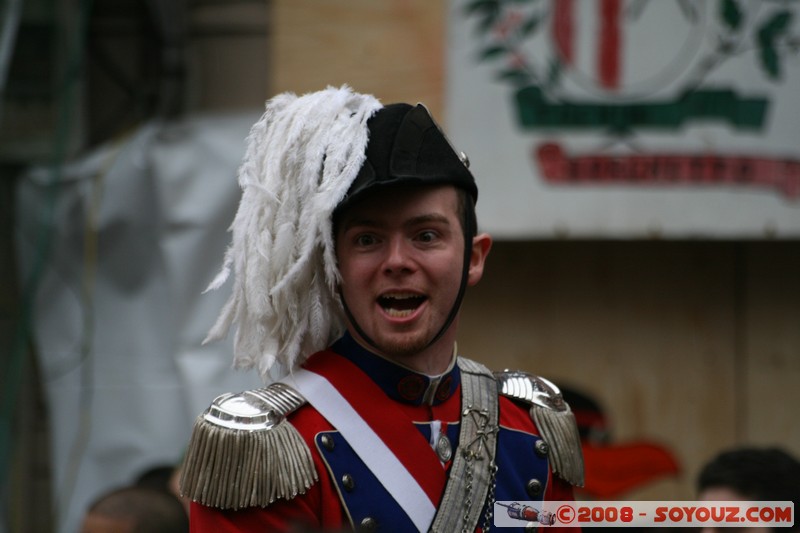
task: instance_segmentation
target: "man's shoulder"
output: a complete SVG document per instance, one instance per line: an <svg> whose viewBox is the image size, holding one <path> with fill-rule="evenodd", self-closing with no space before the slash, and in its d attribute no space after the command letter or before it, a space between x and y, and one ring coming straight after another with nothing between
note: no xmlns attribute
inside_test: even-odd
<svg viewBox="0 0 800 533"><path fill-rule="evenodd" d="M466 368L473 372L493 377L497 384L498 393L501 398L501 421L509 421L515 429L524 429L532 422L545 444L545 452L548 456L554 473L561 478L573 485L582 486L584 481L584 470L581 443L574 415L557 386L545 378L531 373L513 370L505 370L498 372L491 372L482 364L463 358L459 358L462 370Z"/></svg>
<svg viewBox="0 0 800 533"><path fill-rule="evenodd" d="M193 500L210 507L233 509L267 505L280 498L289 499L308 490L318 479L308 443L289 419L306 411L306 400L289 386L278 382L263 388L220 395L196 420L184 461L181 483L181 492Z"/></svg>
<svg viewBox="0 0 800 533"><path fill-rule="evenodd" d="M569 411L569 407L564 400L559 389L555 384L543 377L531 373L515 370L492 371L482 363L460 356L458 361L461 371L491 377L497 382L499 393L503 396L514 400L528 406L536 405L542 408L563 412Z"/></svg>
<svg viewBox="0 0 800 533"><path fill-rule="evenodd" d="M528 408L530 416L545 443L544 450L539 450L549 457L554 474L573 485L584 486L584 464L580 438L575 418L569 406L556 385L543 377L526 372L506 370L495 374L500 394Z"/></svg>

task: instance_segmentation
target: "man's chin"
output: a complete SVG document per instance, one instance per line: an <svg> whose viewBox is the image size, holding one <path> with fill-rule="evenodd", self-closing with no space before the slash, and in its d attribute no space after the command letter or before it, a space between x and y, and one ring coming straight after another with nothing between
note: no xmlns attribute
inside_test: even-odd
<svg viewBox="0 0 800 533"><path fill-rule="evenodd" d="M375 345L373 349L378 349L380 354L385 357L402 363L405 360L410 359L418 355L426 349L430 340L420 335L399 335L397 336L385 336L374 339Z"/></svg>

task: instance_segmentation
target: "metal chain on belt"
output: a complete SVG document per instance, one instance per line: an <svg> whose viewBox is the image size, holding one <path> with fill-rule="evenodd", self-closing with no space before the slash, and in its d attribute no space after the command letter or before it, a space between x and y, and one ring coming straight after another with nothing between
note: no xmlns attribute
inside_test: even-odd
<svg viewBox="0 0 800 533"><path fill-rule="evenodd" d="M483 453L486 449L486 455L489 460L487 469L489 481L487 500L487 508L485 520L480 530L485 533L490 530L494 504L497 466L489 452L489 448L485 446L486 440L492 433L496 434L499 429L490 425L487 411L469 406L464 413L473 416L479 427L476 437L464 447L463 453L466 460L465 478L466 482L465 491L464 512L461 533L470 533L469 516L473 504L472 497L472 492L474 476L474 469L476 460L484 460Z"/></svg>
<svg viewBox="0 0 800 533"><path fill-rule="evenodd" d="M490 529L493 515L493 508L495 501L496 475L498 468L494 461L491 461L489 468L490 469L489 492L487 498L487 508L485 521L482 529L482 533L488 533Z"/></svg>
<svg viewBox="0 0 800 533"><path fill-rule="evenodd" d="M466 483L463 522L461 533L473 533L468 531L469 525L469 517L472 504L472 487L473 481L474 459L473 457L468 457L465 475Z"/></svg>
<svg viewBox="0 0 800 533"><path fill-rule="evenodd" d="M487 506L485 519L481 529L482 533L489 533L491 526L491 522L493 515L493 508L495 501L496 475L498 467L492 460L489 465L489 490L486 503ZM465 474L466 480L466 488L464 513L463 520L462 533L474 533L469 530L469 520L470 510L472 506L472 487L474 464L474 456L469 458Z"/></svg>

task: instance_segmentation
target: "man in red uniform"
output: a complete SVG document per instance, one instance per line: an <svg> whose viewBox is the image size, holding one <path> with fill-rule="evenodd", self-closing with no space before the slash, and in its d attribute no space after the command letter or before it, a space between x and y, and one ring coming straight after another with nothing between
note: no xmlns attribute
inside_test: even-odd
<svg viewBox="0 0 800 533"><path fill-rule="evenodd" d="M261 389L217 398L197 422L184 466L182 489L192 499L191 526L193 532L285 531L297 526L313 530L418 531L485 531L494 525L495 513L524 506L540 509L542 501L572 500L572 484L582 484L582 456L573 416L555 386L540 377L518 372L492 373L482 365L457 355L455 346L459 308L466 288L479 282L492 241L488 234L478 233L474 208L478 190L463 154L457 154L424 106L401 104L382 106L377 100L344 87L305 95L280 95L269 102L263 118L253 127L239 178L243 193L223 271L211 287L221 286L232 267L236 276L232 295L209 337L218 339L236 322L235 361L239 366L259 368L265 381L283 374L283 378Z"/></svg>

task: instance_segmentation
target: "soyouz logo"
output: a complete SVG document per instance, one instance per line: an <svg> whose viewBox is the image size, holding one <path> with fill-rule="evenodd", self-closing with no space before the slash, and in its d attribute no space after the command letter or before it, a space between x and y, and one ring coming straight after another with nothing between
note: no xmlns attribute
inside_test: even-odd
<svg viewBox="0 0 800 533"><path fill-rule="evenodd" d="M566 501L537 502L515 501L497 501L494 508L494 526L499 528L506 527L520 527L521 523L550 527L751 527L792 527L794 523L794 504L790 501L591 501L584 502Z"/></svg>

